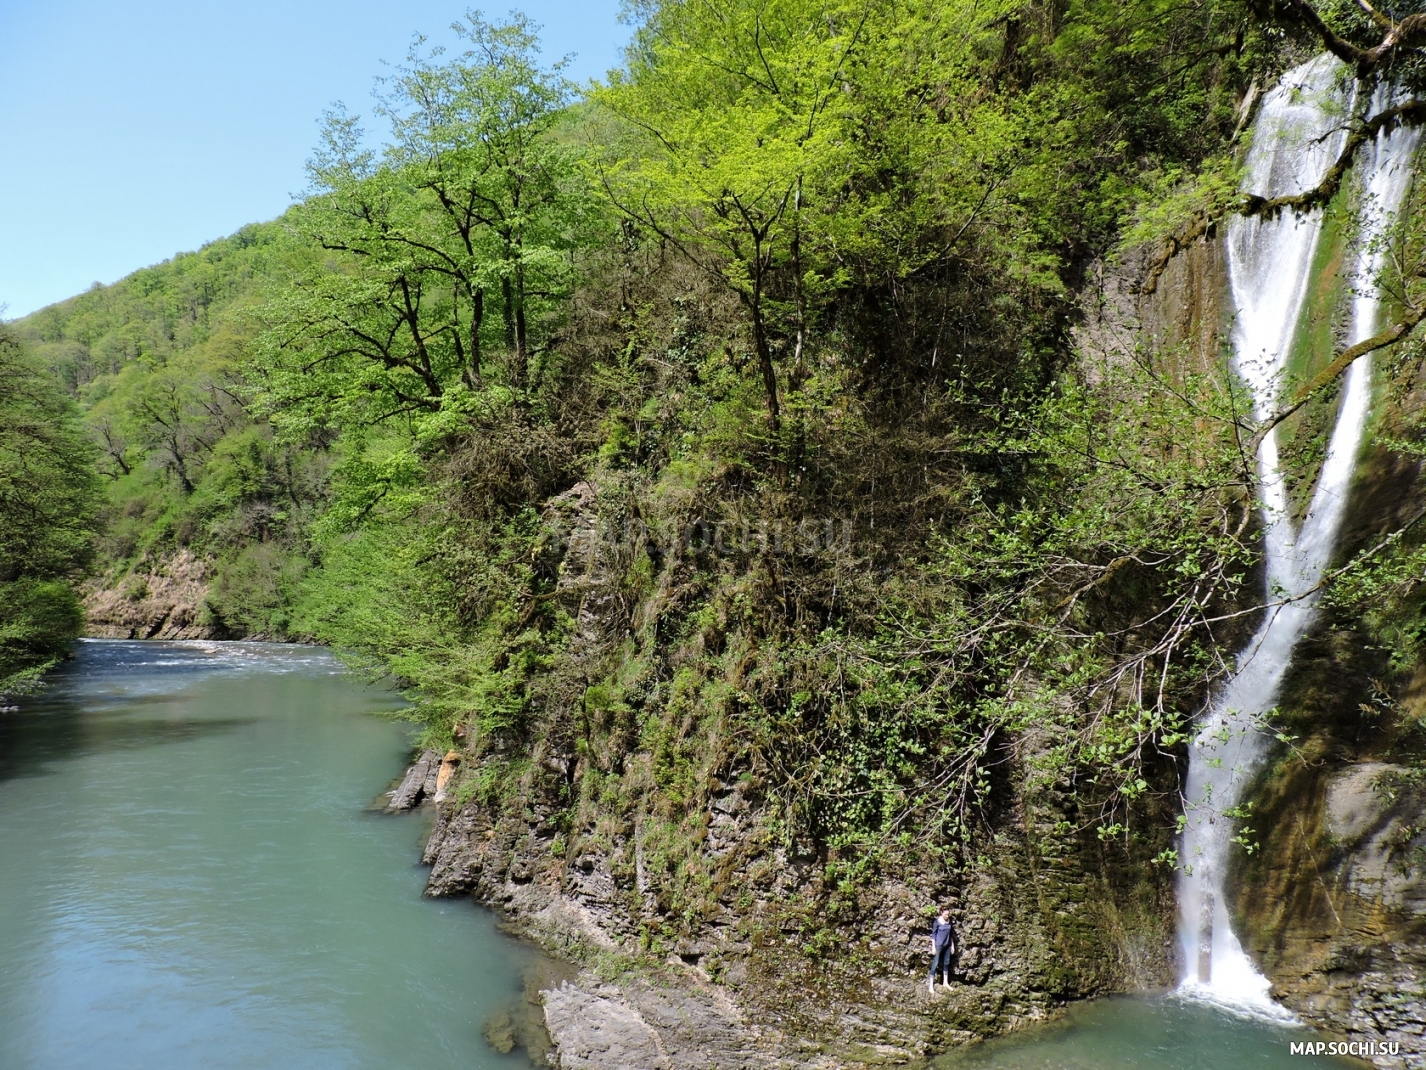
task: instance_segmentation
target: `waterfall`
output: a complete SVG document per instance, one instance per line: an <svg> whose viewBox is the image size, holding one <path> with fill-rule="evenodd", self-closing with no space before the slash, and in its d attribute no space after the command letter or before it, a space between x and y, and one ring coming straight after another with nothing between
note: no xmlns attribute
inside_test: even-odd
<svg viewBox="0 0 1426 1070"><path fill-rule="evenodd" d="M1334 550L1371 402L1371 360L1360 358L1346 374L1326 457L1300 532L1290 516L1275 434L1266 436L1256 457L1265 531L1267 616L1238 657L1233 676L1209 704L1190 750L1184 826L1179 852L1179 938L1183 972L1180 993L1275 1017L1291 1017L1269 997L1270 984L1249 960L1231 926L1223 884L1236 822L1225 812L1240 804L1243 790L1259 770L1269 742L1260 729L1262 717L1272 709L1295 647L1313 621L1317 586ZM1278 406L1288 355L1310 282L1322 221L1321 210L1305 214L1286 211L1275 219L1235 218L1226 230L1230 288L1236 314L1232 339L1238 376L1251 389L1256 419L1265 420ZM1247 156L1244 189L1271 198L1316 186L1346 143L1346 121L1358 107L1358 87L1335 58L1325 54L1289 72L1264 99ZM1399 126L1359 149L1354 168L1360 192L1348 345L1369 337L1378 329L1380 299L1373 284L1384 262L1378 239L1405 195L1418 133ZM1392 103L1391 89L1384 86L1372 93L1366 110L1373 114Z"/></svg>

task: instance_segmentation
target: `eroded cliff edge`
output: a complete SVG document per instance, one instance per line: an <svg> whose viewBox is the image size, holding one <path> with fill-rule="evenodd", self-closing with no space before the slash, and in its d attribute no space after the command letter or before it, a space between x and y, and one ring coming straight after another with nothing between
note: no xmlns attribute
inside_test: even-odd
<svg viewBox="0 0 1426 1070"><path fill-rule="evenodd" d="M1170 841L1173 815L1165 812L1126 835L1103 838L1094 830L1092 795L1044 773L1039 760L1057 741L1030 733L1002 741L973 862L958 879L935 863L883 873L852 873L858 858L809 843L785 844L764 790L767 770L711 761L693 776L676 832L671 814L570 795L597 759L582 740L551 728L523 762L517 795L482 796L482 763L504 761L500 753L464 756L457 787L442 802L425 855L431 895L470 895L501 910L514 927L586 967L578 978L545 996L547 1024L563 1067L817 1067L913 1063L950 1046L1044 1018L1065 1002L1105 993L1166 986L1172 979L1172 870L1150 862ZM559 536L549 551L558 555L556 596L577 627L570 673L619 643L617 573L603 561L599 487L583 482L549 503L544 520ZM929 993L925 982L928 911L937 903L952 903L960 942L952 986ZM433 751L412 769L409 783L435 795ZM697 873L669 845L673 835L692 837ZM624 759L628 766L652 765L657 756L636 749Z"/></svg>
<svg viewBox="0 0 1426 1070"><path fill-rule="evenodd" d="M231 638L206 610L206 600L213 581L213 563L183 548L165 558L144 564L121 577L101 576L89 581L80 589L86 617L85 635L102 638L178 640Z"/></svg>

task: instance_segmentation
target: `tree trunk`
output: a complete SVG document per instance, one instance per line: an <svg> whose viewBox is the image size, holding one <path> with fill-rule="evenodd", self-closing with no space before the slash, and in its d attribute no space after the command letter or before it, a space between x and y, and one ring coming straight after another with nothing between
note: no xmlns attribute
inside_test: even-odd
<svg viewBox="0 0 1426 1070"><path fill-rule="evenodd" d="M472 293L472 312L469 333L470 356L466 372L466 385L472 389L480 389L483 384L481 363L482 357L480 333L483 322L484 310L484 290L476 288Z"/></svg>
<svg viewBox="0 0 1426 1070"><path fill-rule="evenodd" d="M502 311L506 351L512 357L511 376L518 386L523 382L523 364L517 359L512 359L518 356L516 345L515 305L511 281L508 276L501 279L502 301Z"/></svg>
<svg viewBox="0 0 1426 1070"><path fill-rule="evenodd" d="M529 351L525 311L525 278L522 257L522 242L517 238L516 245L515 290L514 294L515 308L515 339L517 362L525 381L529 382Z"/></svg>
<svg viewBox="0 0 1426 1070"><path fill-rule="evenodd" d="M780 434L781 422L776 373L771 352L771 346L764 323L761 306L760 280L754 282L754 291L751 301L751 308L755 346L765 390L770 431L775 439Z"/></svg>

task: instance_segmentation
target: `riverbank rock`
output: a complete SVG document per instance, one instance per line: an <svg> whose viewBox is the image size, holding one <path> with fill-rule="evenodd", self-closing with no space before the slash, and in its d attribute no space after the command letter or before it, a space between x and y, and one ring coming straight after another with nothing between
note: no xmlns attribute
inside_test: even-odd
<svg viewBox="0 0 1426 1070"><path fill-rule="evenodd" d="M622 884L605 860L587 855L560 861L512 815L470 804L455 812L440 807L425 859L432 867L429 895L471 894L500 910L512 927L559 955L622 963L611 979L585 973L545 995L546 1022L563 1067L825 1068L913 1063L953 1046L1051 1017L1064 1002L1097 994L1166 984L1172 979L1170 901L1151 883L1121 872L1087 844L1055 852L1046 841L1030 845L1008 829L998 841L992 861L956 894L960 942L952 986L926 991L923 897L903 882L887 881L869 892L861 915L838 926L838 945L810 954L807 904L826 903L820 868L783 859L729 888L719 912L659 961L641 948L638 886ZM1041 804L1018 816L1046 834L1064 814ZM749 843L732 841L730 847L746 856Z"/></svg>
<svg viewBox="0 0 1426 1070"><path fill-rule="evenodd" d="M400 812L412 809L425 799L434 798L437 792L442 761L441 753L426 748L407 770L399 785L392 793L386 808L389 812Z"/></svg>
<svg viewBox="0 0 1426 1070"><path fill-rule="evenodd" d="M121 579L101 577L87 583L81 590L86 617L86 635L99 638L184 640L224 638L220 630L204 620L203 608L213 578L212 563L184 549L171 556L130 572Z"/></svg>
<svg viewBox="0 0 1426 1070"><path fill-rule="evenodd" d="M607 996L569 986L545 993L546 1024L557 1051L556 1064L564 1070L617 1070L631 1066L647 1067L651 1070L667 1070L668 1060L657 1035L638 1013L614 990Z"/></svg>
<svg viewBox="0 0 1426 1070"><path fill-rule="evenodd" d="M933 874L883 880L862 890L854 914L843 914L834 927L825 914L831 893L822 865L762 847L758 809L746 800L715 797L710 804L708 850L728 859L730 881L720 889L717 907L658 955L650 955L645 934L678 926L658 909L660 892L647 870L640 885L637 825L600 852L588 849L553 854L555 800L527 797L521 807L441 806L425 854L431 895L470 895L499 909L513 928L569 959L618 963L615 975L602 979L588 972L545 996L547 1026L565 1066L833 1067L912 1064L949 1047L1046 1019L1068 1001L1104 993L1167 985L1172 979L1172 898L1165 874L1092 835L1066 840L1071 792L1042 785L1034 794L1023 790L1002 815L985 861L960 887L935 890ZM931 899L952 902L960 941L952 987L926 992L926 906ZM680 1052L697 1052L703 1063L683 1061Z"/></svg>
<svg viewBox="0 0 1426 1070"><path fill-rule="evenodd" d="M654 1070L773 1070L783 1064L764 1049L764 1039L740 1017L734 1005L718 992L701 986L653 985L641 977L616 985L603 983L588 970L575 981L567 981L544 994L545 1021L562 1070L623 1070L632 1066Z"/></svg>

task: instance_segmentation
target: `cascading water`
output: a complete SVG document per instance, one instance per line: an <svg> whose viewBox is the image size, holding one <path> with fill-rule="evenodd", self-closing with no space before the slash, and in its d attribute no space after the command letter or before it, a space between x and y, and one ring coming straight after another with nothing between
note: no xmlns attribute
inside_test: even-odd
<svg viewBox="0 0 1426 1070"><path fill-rule="evenodd" d="M1191 750L1180 857L1179 936L1184 972L1180 992L1263 1014L1287 1016L1268 996L1270 985L1245 954L1229 920L1223 882L1234 830L1230 812L1261 765L1267 742L1259 723L1273 705L1296 644L1313 620L1316 589L1333 552L1370 405L1371 357L1362 357L1348 371L1325 461L1300 532L1293 531L1274 433L1265 436L1256 458L1264 518L1268 613L1239 657L1234 675L1207 710ZM1303 305L1322 224L1321 211L1305 214L1286 212L1274 219L1238 218L1227 229L1230 288L1237 312L1233 337L1236 371L1252 392L1256 419L1266 420L1277 407L1289 349ZM1357 107L1357 88L1336 59L1326 54L1288 73L1263 101L1247 160L1246 189L1269 198L1315 187L1346 144L1345 121ZM1398 125L1358 151L1355 169L1360 178L1359 230L1348 344L1370 337L1377 328L1380 301L1374 285L1384 257L1378 239L1404 198L1417 139L1416 131ZM1373 94L1367 111L1374 113L1389 105L1392 91L1383 86Z"/></svg>

